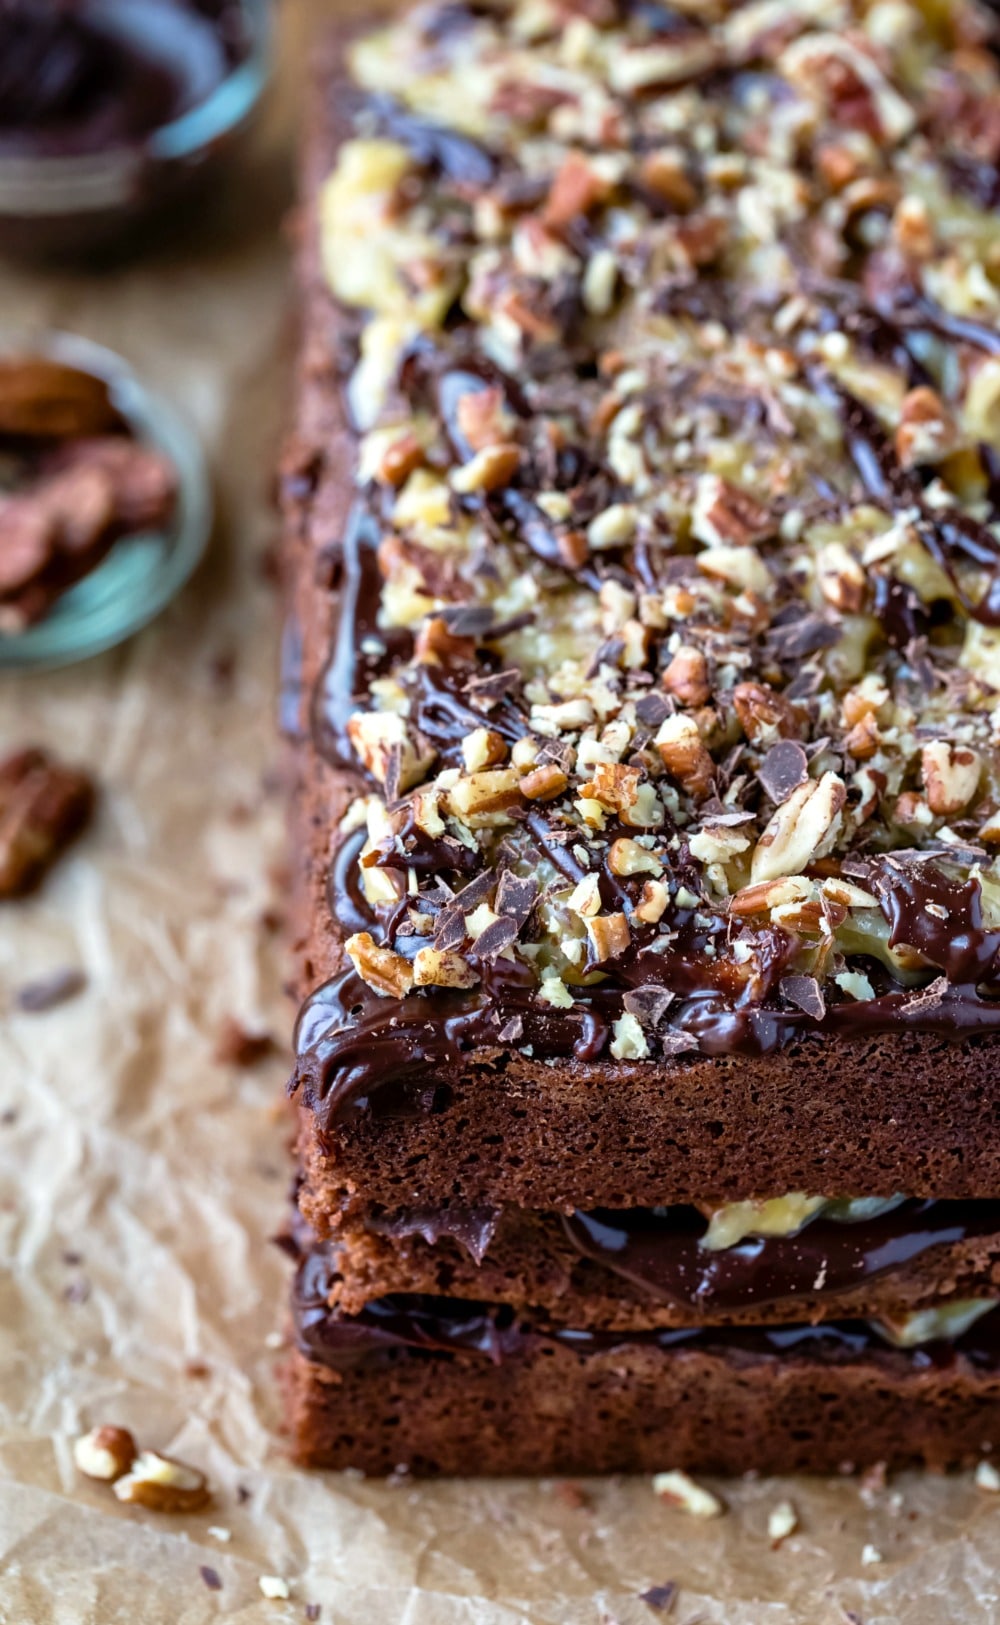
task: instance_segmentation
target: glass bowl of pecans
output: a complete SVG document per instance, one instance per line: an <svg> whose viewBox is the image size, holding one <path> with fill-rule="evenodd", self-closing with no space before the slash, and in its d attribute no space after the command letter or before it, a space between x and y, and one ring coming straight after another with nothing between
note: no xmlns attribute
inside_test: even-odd
<svg viewBox="0 0 1000 1625"><path fill-rule="evenodd" d="M190 577L205 551L212 525L212 490L198 437L166 400L148 388L120 356L75 335L52 332L29 338L0 334L0 668L50 667L75 662L120 643L156 617Z"/></svg>

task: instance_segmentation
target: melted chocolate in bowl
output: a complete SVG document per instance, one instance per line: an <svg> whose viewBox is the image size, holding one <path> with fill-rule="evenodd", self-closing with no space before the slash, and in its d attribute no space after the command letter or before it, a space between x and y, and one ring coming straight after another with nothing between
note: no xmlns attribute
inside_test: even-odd
<svg viewBox="0 0 1000 1625"><path fill-rule="evenodd" d="M61 156L97 152L145 141L154 131L207 99L238 60L237 37L233 24L234 5L197 6L185 0L80 0L75 4L38 5L35 0L9 0L0 10L0 155Z"/></svg>
<svg viewBox="0 0 1000 1625"><path fill-rule="evenodd" d="M229 153L263 88L266 23L264 0L49 0L4 0L0 7L0 248L33 255L85 254L120 246L168 204L190 195Z"/></svg>

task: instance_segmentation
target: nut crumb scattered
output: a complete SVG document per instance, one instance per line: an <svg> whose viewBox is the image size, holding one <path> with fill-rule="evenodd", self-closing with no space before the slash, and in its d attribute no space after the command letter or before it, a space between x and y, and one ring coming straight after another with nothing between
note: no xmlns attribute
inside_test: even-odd
<svg viewBox="0 0 1000 1625"><path fill-rule="evenodd" d="M230 1529L220 1526L209 1526L207 1530L207 1534L221 1543L227 1543L231 1541L232 1537L232 1533Z"/></svg>
<svg viewBox="0 0 1000 1625"><path fill-rule="evenodd" d="M133 1435L126 1429L111 1425L103 1425L76 1439L73 1448L74 1460L78 1470L85 1476L98 1481L113 1482L129 1471L136 1457L137 1450Z"/></svg>
<svg viewBox="0 0 1000 1625"><path fill-rule="evenodd" d="M258 1581L259 1588L263 1596L269 1600L287 1600L290 1596L290 1586L288 1581L283 1578L277 1576L261 1575Z"/></svg>
<svg viewBox="0 0 1000 1625"><path fill-rule="evenodd" d="M724 1503L710 1491L695 1481L685 1471L673 1470L655 1475L652 1482L653 1491L661 1500L680 1509L697 1518L707 1519L719 1516L725 1511Z"/></svg>
<svg viewBox="0 0 1000 1625"><path fill-rule="evenodd" d="M975 1486L979 1489L991 1493L1000 1493L1000 1471L991 1463L985 1460L979 1462L975 1470L974 1477Z"/></svg>
<svg viewBox="0 0 1000 1625"><path fill-rule="evenodd" d="M884 1560L881 1551L872 1544L865 1544L862 1550L860 1562L864 1566L873 1566L879 1564Z"/></svg>
<svg viewBox="0 0 1000 1625"><path fill-rule="evenodd" d="M767 1532L773 1549L777 1549L787 1538L797 1530L799 1521L797 1511L790 1501L785 1500L775 1505L768 1517Z"/></svg>
<svg viewBox="0 0 1000 1625"><path fill-rule="evenodd" d="M187 1513L199 1510L209 1502L211 1495L205 1476L201 1471L184 1463L145 1449L136 1458L129 1472L114 1483L114 1494L123 1502L141 1505L151 1510L167 1513Z"/></svg>

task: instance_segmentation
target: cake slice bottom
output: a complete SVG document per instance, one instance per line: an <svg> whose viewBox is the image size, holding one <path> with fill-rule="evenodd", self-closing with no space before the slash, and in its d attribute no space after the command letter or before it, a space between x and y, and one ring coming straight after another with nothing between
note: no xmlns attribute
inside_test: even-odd
<svg viewBox="0 0 1000 1625"><path fill-rule="evenodd" d="M300 1267L295 1303L296 1348L286 1372L293 1452L303 1464L384 1474L402 1468L421 1474L579 1474L683 1468L723 1473L849 1470L883 1462L892 1467L920 1463L939 1468L970 1462L1000 1446L1000 1311L991 1311L955 1340L906 1349L891 1346L864 1321L778 1327L709 1327L622 1333L552 1328L508 1307L410 1294L375 1301L354 1317L330 1309L322 1292L314 1292L307 1258Z"/></svg>

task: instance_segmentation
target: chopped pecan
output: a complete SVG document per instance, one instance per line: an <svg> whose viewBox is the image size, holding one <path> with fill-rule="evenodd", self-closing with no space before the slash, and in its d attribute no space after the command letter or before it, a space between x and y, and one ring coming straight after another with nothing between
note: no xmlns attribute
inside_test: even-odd
<svg viewBox="0 0 1000 1625"><path fill-rule="evenodd" d="M655 744L661 758L670 775L696 800L705 799L712 787L715 769L714 763L700 736L697 725L692 717L686 714L679 713L665 719L655 737Z"/></svg>
<svg viewBox="0 0 1000 1625"><path fill-rule="evenodd" d="M396 488L400 488L414 471L423 462L424 451L420 442L412 431L407 431L392 441L383 454L379 464L378 477L386 483Z"/></svg>
<svg viewBox="0 0 1000 1625"><path fill-rule="evenodd" d="M567 226L575 219L585 215L608 198L612 189L608 181L585 152L569 151L564 159L554 179L542 215L545 225L558 229Z"/></svg>
<svg viewBox="0 0 1000 1625"><path fill-rule="evenodd" d="M864 604L866 589L866 574L860 562L843 543L835 542L822 547L817 560L817 573L820 589L824 598L842 612L853 613L860 611Z"/></svg>
<svg viewBox="0 0 1000 1625"><path fill-rule="evenodd" d="M356 933L347 939L345 949L358 974L367 985L384 997L402 997L411 991L415 980L413 967L407 959L393 950L376 944L369 932Z"/></svg>
<svg viewBox="0 0 1000 1625"><path fill-rule="evenodd" d="M421 948L413 959L413 979L416 986L431 985L460 988L467 988L477 985L480 976L471 965L457 951L432 948Z"/></svg>
<svg viewBox="0 0 1000 1625"><path fill-rule="evenodd" d="M128 1472L116 1480L113 1487L115 1496L123 1502L141 1505L151 1510L167 1513L188 1513L200 1510L210 1501L211 1495L205 1475L200 1470L152 1451L144 1450L135 1459Z"/></svg>
<svg viewBox="0 0 1000 1625"><path fill-rule="evenodd" d="M507 755L507 745L502 735L492 729L481 727L474 730L462 739L462 751L463 761L467 772L471 773L502 763Z"/></svg>
<svg viewBox="0 0 1000 1625"><path fill-rule="evenodd" d="M939 815L951 815L964 809L974 797L978 787L982 764L979 755L969 747L956 745L943 741L934 741L924 746L921 755L922 776L928 804L932 812Z"/></svg>
<svg viewBox="0 0 1000 1625"><path fill-rule="evenodd" d="M77 1468L85 1477L106 1482L114 1482L130 1469L137 1455L137 1448L132 1434L126 1429L112 1425L103 1425L76 1439L73 1448L74 1461Z"/></svg>
<svg viewBox="0 0 1000 1625"><path fill-rule="evenodd" d="M519 786L521 794L529 800L548 801L562 794L567 788L569 781L566 772L555 763L545 763L533 769L522 778Z"/></svg>
<svg viewBox="0 0 1000 1625"><path fill-rule="evenodd" d="M515 767L482 770L461 777L445 791L445 799L449 810L462 821L474 828L477 821L489 821L505 813L520 800L520 774Z"/></svg>
<svg viewBox="0 0 1000 1625"><path fill-rule="evenodd" d="M699 707L707 701L711 692L705 655L689 645L682 645L673 656L664 671L662 679L663 686L683 704L692 707Z"/></svg>
<svg viewBox="0 0 1000 1625"><path fill-rule="evenodd" d="M659 876L663 871L663 864L656 854L633 839L620 837L613 842L608 852L608 865L612 873L623 878L643 873Z"/></svg>
<svg viewBox="0 0 1000 1625"><path fill-rule="evenodd" d="M875 754L882 742L879 727L874 715L869 711L857 721L843 739L843 748L857 760L867 760Z"/></svg>
<svg viewBox="0 0 1000 1625"><path fill-rule="evenodd" d="M781 694L766 684L746 682L737 684L732 691L732 701L743 730L749 740L758 745L774 742L778 738L793 738L799 731L798 719L790 702Z"/></svg>
<svg viewBox="0 0 1000 1625"><path fill-rule="evenodd" d="M683 151L675 148L662 148L648 153L642 161L639 172L641 184L676 213L687 214L696 207L698 200L697 189L688 175Z"/></svg>
<svg viewBox="0 0 1000 1625"><path fill-rule="evenodd" d="M778 524L773 514L750 493L728 480L713 474L699 475L692 514L692 530L696 538L713 547L750 545L766 540L775 534Z"/></svg>
<svg viewBox="0 0 1000 1625"><path fill-rule="evenodd" d="M94 787L89 777L81 771L65 767L41 750L25 749L0 762L0 898L19 895L31 889L88 822L94 803Z"/></svg>
<svg viewBox="0 0 1000 1625"><path fill-rule="evenodd" d="M638 769L618 764L597 763L594 767L592 781L581 786L580 794L584 797L594 799L610 810L623 814L635 805L638 793L640 774Z"/></svg>
<svg viewBox="0 0 1000 1625"><path fill-rule="evenodd" d="M846 787L837 774L827 771L819 781L810 780L797 787L771 818L755 848L751 864L751 881L762 882L798 874L810 864L830 851L840 831L843 807L846 799Z"/></svg>
<svg viewBox="0 0 1000 1625"><path fill-rule="evenodd" d="M630 941L630 930L624 913L618 912L585 918L586 927L592 946L594 962L600 964L621 956L628 948Z"/></svg>
<svg viewBox="0 0 1000 1625"><path fill-rule="evenodd" d="M938 393L927 385L909 390L900 407L900 418L895 437L895 449L900 462L905 469L924 464L937 464L954 452L958 442L956 427Z"/></svg>
<svg viewBox="0 0 1000 1625"><path fill-rule="evenodd" d="M641 899L635 910L636 916L648 924L655 924L660 920L669 902L669 891L664 882L658 879L651 879L644 883Z"/></svg>
<svg viewBox="0 0 1000 1625"><path fill-rule="evenodd" d="M453 489L465 495L481 491L487 492L496 490L510 483L518 468L521 456L520 448L514 443L498 442L486 446L475 454L472 459L452 473L450 482Z"/></svg>

